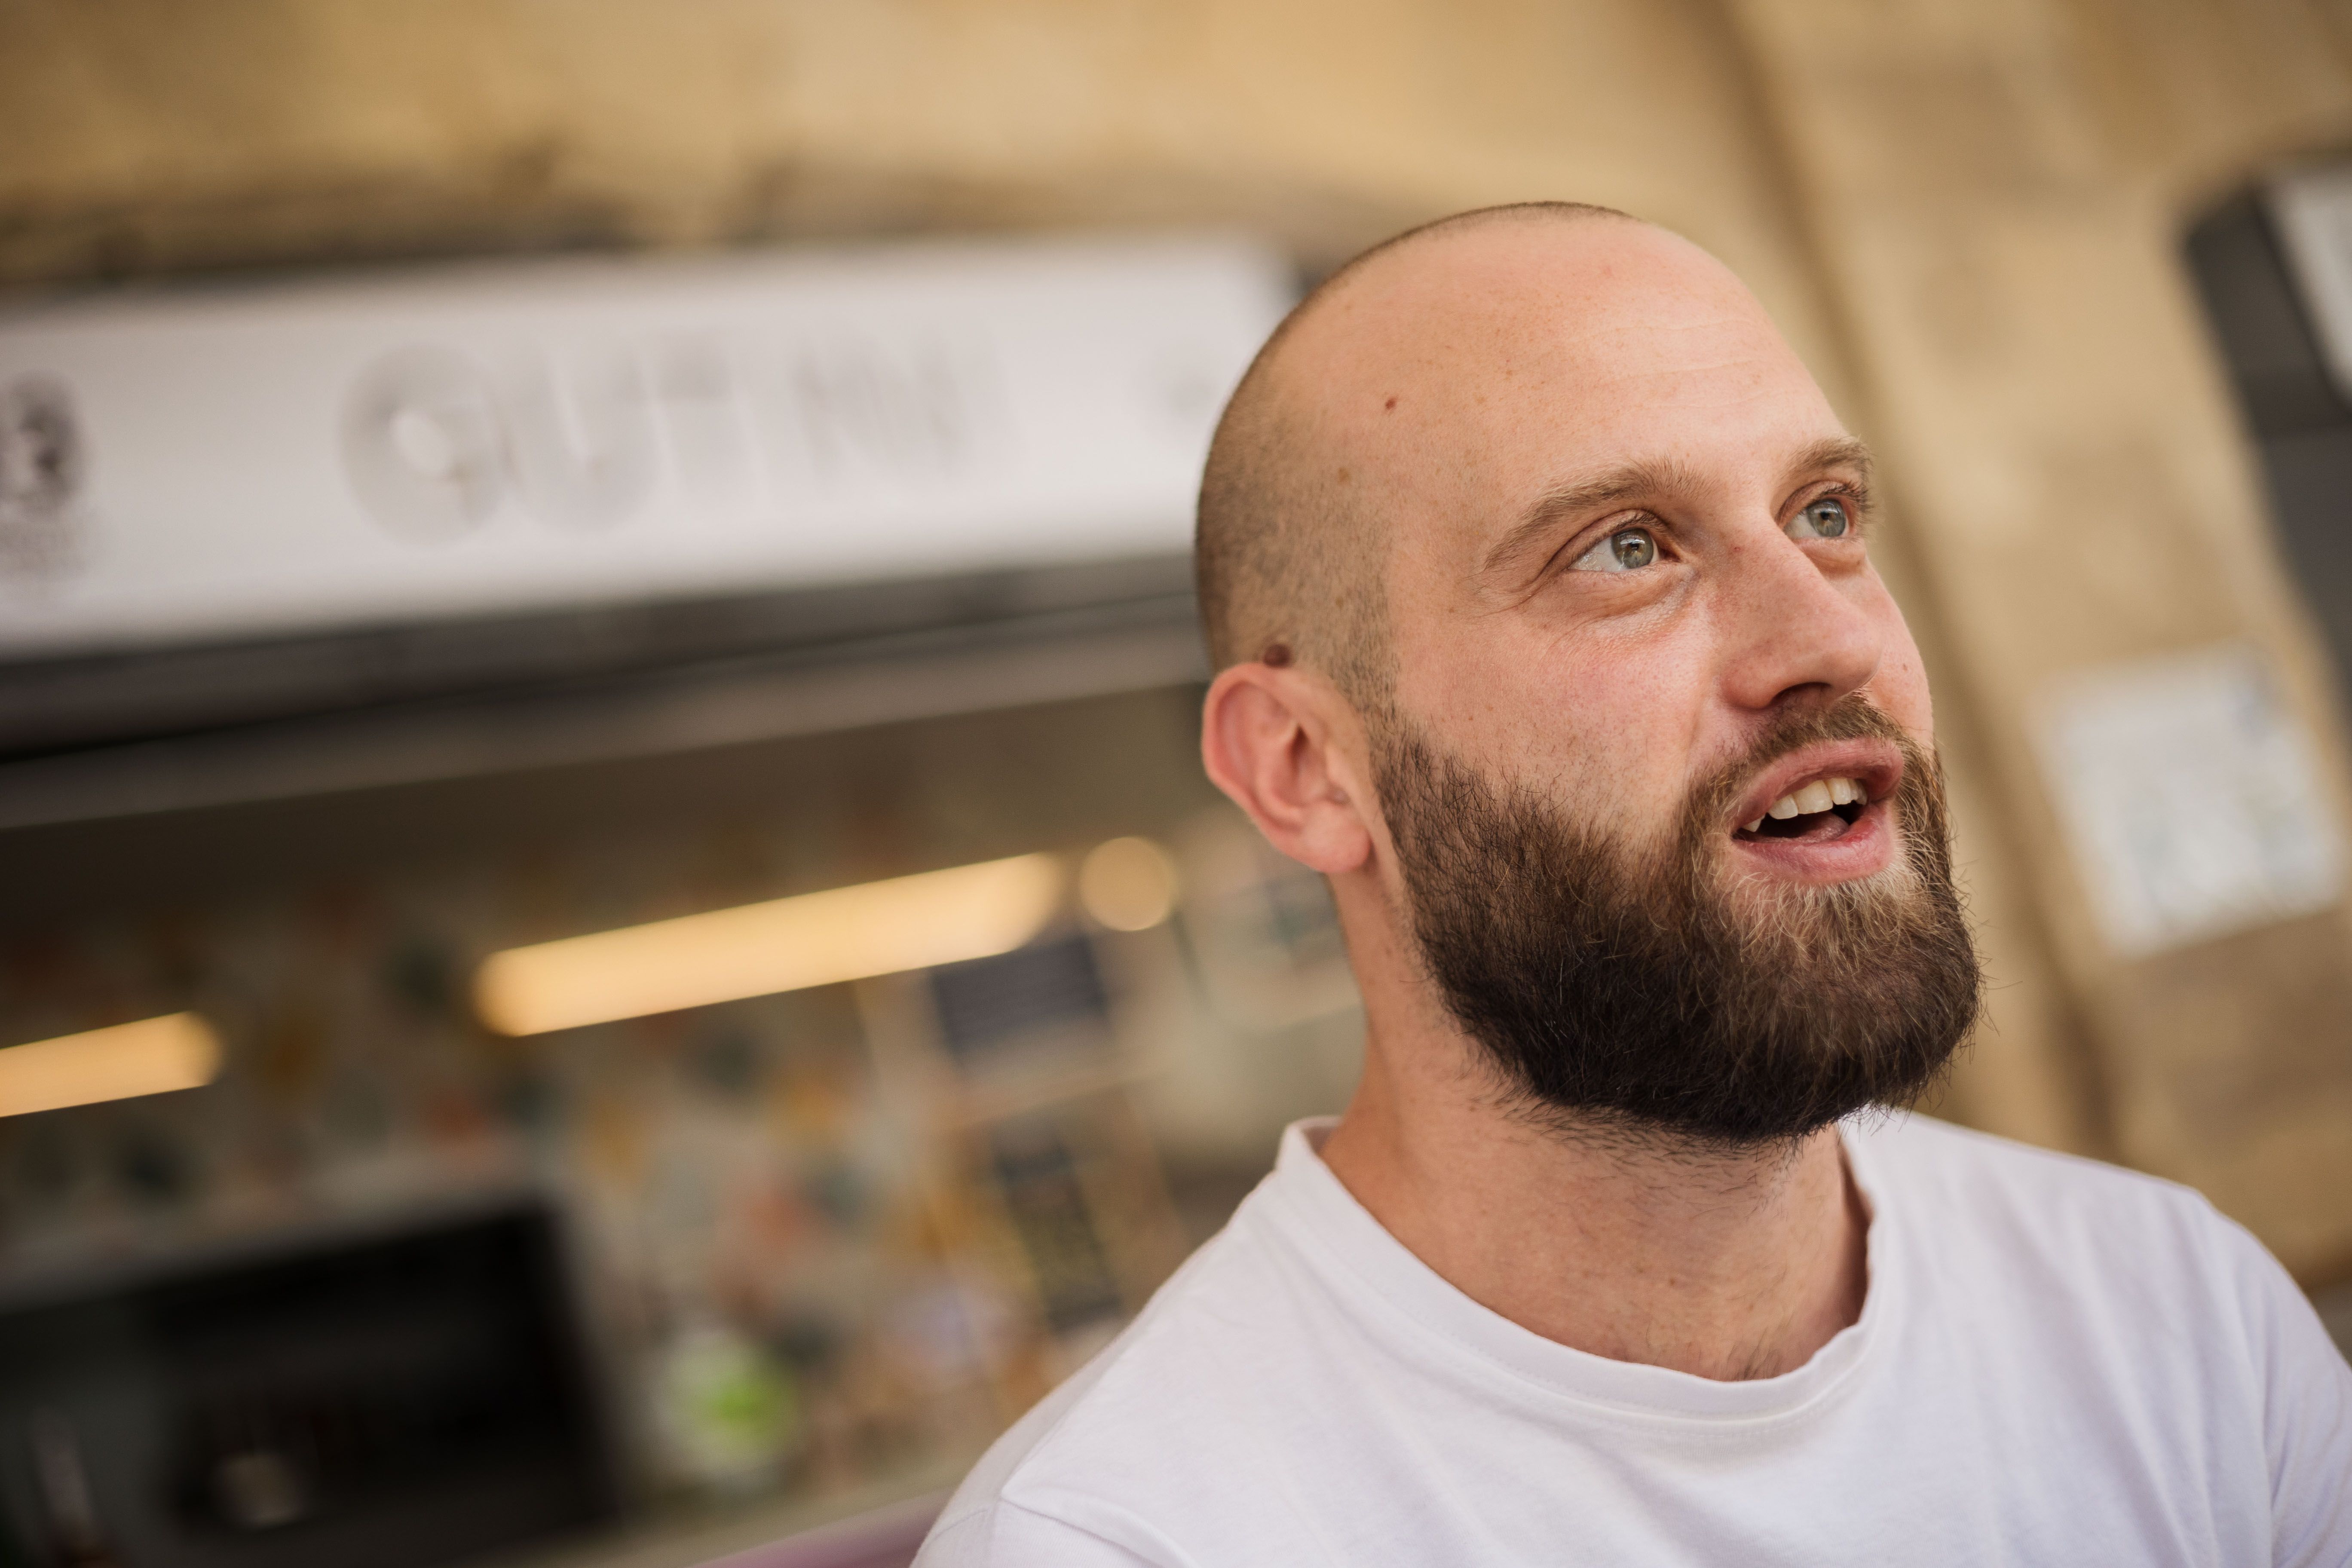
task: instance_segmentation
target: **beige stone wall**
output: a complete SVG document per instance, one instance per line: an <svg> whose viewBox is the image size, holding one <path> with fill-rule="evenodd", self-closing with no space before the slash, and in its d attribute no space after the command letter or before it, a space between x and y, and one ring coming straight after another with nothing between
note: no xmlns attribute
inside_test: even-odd
<svg viewBox="0 0 2352 1568"><path fill-rule="evenodd" d="M427 0L390 7L341 0L227 0L198 10L153 0L0 0L0 275L19 279L572 239L692 245L782 236L957 226L1233 217L1270 226L1312 254L1343 253L1403 219L1541 192L1639 206L1717 245L1787 310L1813 314L1735 48L1706 0L1627 4L1402 0L1178 0L1174 3L721 0L677 7L617 0Z"/></svg>
<svg viewBox="0 0 2352 1568"><path fill-rule="evenodd" d="M1275 234L1319 266L1406 222L1481 202L1559 195L1618 205L1683 229L1753 282L1857 428L1886 448L1895 516L1885 561L1932 661L1972 894L1997 979L1992 1024L1946 1100L1952 1114L2042 1142L2112 1153L2201 1184L2309 1273L2351 1261L2352 1131L2346 921L2329 915L2147 965L2120 965L2099 951L2024 741L2023 705L2053 669L2242 635L2272 649L2341 764L2327 674L2268 548L2257 491L2174 256L2185 213L2272 155L2352 135L2352 79L2336 18L2298 0L699 0L690 6L601 0L0 0L0 282L36 286L205 268L595 244L693 246L946 228L1239 221Z"/></svg>

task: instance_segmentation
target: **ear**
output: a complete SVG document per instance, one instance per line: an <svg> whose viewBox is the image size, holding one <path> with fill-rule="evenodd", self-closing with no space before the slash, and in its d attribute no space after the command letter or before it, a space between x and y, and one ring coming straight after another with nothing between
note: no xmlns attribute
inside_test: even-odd
<svg viewBox="0 0 2352 1568"><path fill-rule="evenodd" d="M1372 854L1371 798L1356 759L1363 755L1360 743L1344 749L1335 742L1358 741L1361 731L1352 709L1326 679L1302 668L1251 663L1227 668L1213 681L1204 704L1202 744L1204 765L1212 781L1246 812L1277 850L1318 871L1337 877L1362 867Z"/></svg>

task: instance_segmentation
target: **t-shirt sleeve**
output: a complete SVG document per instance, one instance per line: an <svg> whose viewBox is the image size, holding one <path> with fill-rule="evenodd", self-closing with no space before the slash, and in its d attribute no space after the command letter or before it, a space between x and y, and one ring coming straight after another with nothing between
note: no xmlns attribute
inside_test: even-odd
<svg viewBox="0 0 2352 1568"><path fill-rule="evenodd" d="M2273 1563L2279 1568L2338 1568L2352 1562L2352 1367L2336 1349L2310 1302L2278 1263L2250 1235L2237 1231L2240 1292L2264 1383L2265 1439L2272 1483Z"/></svg>
<svg viewBox="0 0 2352 1568"><path fill-rule="evenodd" d="M1076 1526L999 1500L933 1531L916 1558L912 1568L1184 1568L1181 1564L1144 1557Z"/></svg>

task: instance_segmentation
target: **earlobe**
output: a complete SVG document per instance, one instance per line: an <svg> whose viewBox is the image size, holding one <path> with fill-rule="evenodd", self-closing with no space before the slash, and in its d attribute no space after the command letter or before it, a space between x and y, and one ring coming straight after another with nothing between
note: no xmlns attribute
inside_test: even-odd
<svg viewBox="0 0 2352 1568"><path fill-rule="evenodd" d="M1337 876L1361 867L1371 853L1372 837L1358 803L1354 766L1334 745L1347 705L1327 683L1305 670L1254 663L1228 668L1216 678L1203 704L1202 761L1212 781L1248 814L1274 847L1318 871Z"/></svg>

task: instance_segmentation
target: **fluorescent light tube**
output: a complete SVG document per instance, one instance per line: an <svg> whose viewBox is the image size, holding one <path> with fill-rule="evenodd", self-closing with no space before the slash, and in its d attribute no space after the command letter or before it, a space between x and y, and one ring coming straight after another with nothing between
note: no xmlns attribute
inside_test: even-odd
<svg viewBox="0 0 2352 1568"><path fill-rule="evenodd" d="M1062 903L1064 875L1055 856L1034 854L677 918L509 950L486 959L475 977L474 996L479 1016L493 1029L509 1036L530 1035L995 955L1024 945L1040 931Z"/></svg>
<svg viewBox="0 0 2352 1568"><path fill-rule="evenodd" d="M184 1012L0 1049L0 1117L199 1087L214 1080L223 1056L217 1034L201 1016Z"/></svg>

